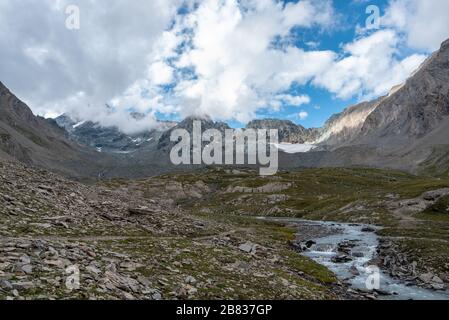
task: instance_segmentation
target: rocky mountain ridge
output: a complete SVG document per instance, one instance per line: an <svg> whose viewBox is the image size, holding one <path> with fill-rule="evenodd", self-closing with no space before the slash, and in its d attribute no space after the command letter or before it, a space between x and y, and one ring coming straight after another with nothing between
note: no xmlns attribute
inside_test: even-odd
<svg viewBox="0 0 449 320"><path fill-rule="evenodd" d="M319 137L320 133L320 129L316 129L314 128L308 129L300 125L298 125L289 120L269 119L264 119L260 120L254 120L247 124L246 129L277 129L279 132L279 140L281 143L300 144L312 143L314 141Z"/></svg>
<svg viewBox="0 0 449 320"><path fill-rule="evenodd" d="M215 122L209 117L189 117L178 123L174 122L161 122L160 128L135 134L129 135L122 132L116 127L105 127L97 123L89 121L75 121L68 115L61 115L55 119L56 123L67 131L68 137L72 140L95 149L100 152L111 153L121 153L123 154L132 153L141 149L150 148L156 141L158 149L165 149L172 144L169 139L172 131L178 129L185 129L189 132L192 132L194 120L200 121L202 125L202 131L210 129L217 129L224 133L225 129L230 129L229 125L223 122ZM307 129L288 120L272 119L264 119L262 120L253 120L245 127L248 129L278 129L280 143L301 144L314 141L320 136L320 129Z"/></svg>
<svg viewBox="0 0 449 320"><path fill-rule="evenodd" d="M385 167L410 171L425 171L434 174L442 174L449 170L446 160L449 156L449 137L446 132L449 121L449 39L403 84L394 87L388 96L381 97L371 102L364 102L351 107L332 117L322 129L307 129L289 121L272 119L254 120L246 128L269 129L280 129L280 143L313 143L318 147L309 152L289 155L280 152L280 164L286 167L352 166ZM216 122L207 117L190 117L179 123L167 123L167 130L157 130L132 136L125 135L114 128L104 128L92 122L76 123L65 116L54 121L35 117L29 108L1 84L0 99L0 155L45 167L73 172L80 168L87 168L88 174L96 176L103 171L124 173L132 171L144 175L154 172L161 172L174 169L169 164L168 154L171 145L170 136L173 130L181 128L192 132L193 120L201 120L203 131L212 128L224 131L230 127L225 123ZM123 157L113 157L114 153L121 153ZM87 161L89 166L83 166Z"/></svg>
<svg viewBox="0 0 449 320"><path fill-rule="evenodd" d="M414 140L422 138L440 126L449 115L449 39L442 44L440 49L427 59L419 69L393 94L385 98L371 114L367 117L357 141L363 143L378 144L389 144Z"/></svg>
<svg viewBox="0 0 449 320"><path fill-rule="evenodd" d="M127 134L121 131L116 127L105 127L96 122L88 121L74 121L69 115L65 114L55 118L56 123L67 131L69 138L79 143L95 149L99 152L123 154L133 153L139 149L148 147L151 143L159 140L163 133L176 125L174 122L160 122L160 126L156 129L133 134ZM136 121L144 115L136 113L131 115Z"/></svg>
<svg viewBox="0 0 449 320"><path fill-rule="evenodd" d="M429 57L412 75L405 83L395 86L388 95L369 102L365 102L349 108L338 115L333 116L326 124L322 131L322 136L315 142L331 146L334 149L344 146L353 145L369 145L375 147L381 146L392 151L397 150L435 132L441 125L446 126L445 120L449 117L449 40L443 42L440 49ZM435 137L438 143L445 144L449 143L447 136ZM422 145L428 143L422 140Z"/></svg>
<svg viewBox="0 0 449 320"><path fill-rule="evenodd" d="M215 129L223 133L228 129L230 129L229 125L223 122L214 122L211 118L207 116L203 117L197 117L191 116L193 117L188 117L169 130L166 131L161 137L158 143L158 149L163 150L169 152L171 148L175 143L170 141L171 135L173 131L179 129L183 129L192 134L193 130L194 122L197 121L201 122L201 131L203 132L210 129Z"/></svg>

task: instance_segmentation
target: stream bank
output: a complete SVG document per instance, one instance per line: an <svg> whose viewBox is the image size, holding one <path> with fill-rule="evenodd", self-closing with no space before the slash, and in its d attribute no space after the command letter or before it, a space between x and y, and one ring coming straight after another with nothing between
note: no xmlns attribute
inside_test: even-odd
<svg viewBox="0 0 449 320"><path fill-rule="evenodd" d="M379 268L378 251L380 240L376 232L378 228L368 225L305 220L290 218L270 218L270 220L284 223L297 229L297 238L294 246L298 248L299 253L326 267L334 273L340 281L346 283L351 290L367 298L391 300L449 300L449 291L427 289L415 285L414 283L391 277L386 271Z"/></svg>

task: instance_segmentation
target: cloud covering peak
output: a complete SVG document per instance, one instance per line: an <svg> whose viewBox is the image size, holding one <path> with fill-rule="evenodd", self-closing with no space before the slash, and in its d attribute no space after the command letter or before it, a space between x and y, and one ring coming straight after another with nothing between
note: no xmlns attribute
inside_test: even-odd
<svg viewBox="0 0 449 320"><path fill-rule="evenodd" d="M354 35L352 41L343 41L338 49L322 48L320 42L303 40L305 32L328 35L340 27L340 14L330 0L303 0L295 1L261 0L146 0L95 2L87 0L75 1L80 9L80 30L68 30L65 26L65 9L71 2L67 0L18 1L4 0L0 4L0 72L2 80L39 115L71 114L80 119L98 121L105 125L116 125L125 131L149 129L157 125L156 117L180 118L192 115L209 115L216 120L234 120L242 123L251 120L264 110L276 113L286 106L297 108L296 114L309 115L303 108L314 101L309 91L311 87L325 90L337 98L343 99L372 97L387 93L391 87L404 81L422 62L430 51L447 36L447 19L432 19L432 37L426 39L412 32L421 25L420 19L426 19L430 7L414 0L390 0L382 20L381 29ZM438 16L447 5L447 1L427 0L436 6L432 12ZM146 114L145 120L135 124L128 115L132 110ZM405 55L399 54L399 48L405 44L422 50Z"/></svg>

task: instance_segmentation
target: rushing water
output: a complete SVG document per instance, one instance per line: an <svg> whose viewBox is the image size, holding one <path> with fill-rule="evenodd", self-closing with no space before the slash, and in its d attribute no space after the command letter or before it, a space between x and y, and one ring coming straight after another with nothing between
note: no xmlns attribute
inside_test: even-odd
<svg viewBox="0 0 449 320"><path fill-rule="evenodd" d="M373 260L376 256L377 250L379 243L378 237L375 232L366 232L362 231L368 225L349 224L326 222L315 222L289 218L283 219L276 219L269 219L298 226L301 230L305 226L316 228L322 227L323 230L335 230L335 232L325 232L315 238L307 239L316 242L310 248L302 254L325 266L330 270L334 272L339 279L350 284L352 288L367 291L367 281L372 274L372 269L367 269L369 262ZM409 285L399 280L394 279L384 272L380 271L380 292L386 294L379 297L380 299L401 300L449 300L449 291L435 291ZM339 247L342 243L351 243L350 250L351 261L340 263L334 262L334 258L339 255L338 251Z"/></svg>

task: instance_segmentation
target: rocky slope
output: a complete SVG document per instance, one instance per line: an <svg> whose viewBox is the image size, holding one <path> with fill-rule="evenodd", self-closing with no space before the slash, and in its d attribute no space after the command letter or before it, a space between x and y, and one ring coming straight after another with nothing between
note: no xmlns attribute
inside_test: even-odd
<svg viewBox="0 0 449 320"><path fill-rule="evenodd" d="M449 169L447 153L449 149L449 137L447 133L449 124L449 40L442 44L441 49L432 55L410 79L395 93L384 99L370 115L365 122L358 137L353 143L372 146L388 155L394 154L397 162L409 164L416 169L428 173L446 174Z"/></svg>
<svg viewBox="0 0 449 320"><path fill-rule="evenodd" d="M333 149L349 145L362 145L379 146L391 150L401 149L405 145L421 139L434 132L442 125L446 125L445 121L449 116L449 39L442 44L440 49L427 59L421 66L404 84L392 88L390 94L370 102L365 102L347 109L342 113L334 116L328 121L322 131L321 137L315 142L329 146ZM449 140L444 136L437 139L433 144L442 143L447 144Z"/></svg>
<svg viewBox="0 0 449 320"><path fill-rule="evenodd" d="M348 108L341 113L333 116L329 119L319 133L319 135L313 142L313 143L331 147L335 149L335 148L350 144L360 133L361 129L369 115L376 109L383 98L381 98L372 102L364 102Z"/></svg>
<svg viewBox="0 0 449 320"><path fill-rule="evenodd" d="M138 181L111 181L102 185L87 186L63 178L47 171L33 169L17 163L0 161L0 299L20 300L25 299L238 299L323 299L352 298L326 269L299 255L289 246L288 240L294 238L293 231L280 225L237 217L197 215L177 205L179 201L205 198L211 191L210 186L197 179L191 182L184 181L181 176L170 176ZM76 273L79 277L79 287L70 285Z"/></svg>
<svg viewBox="0 0 449 320"><path fill-rule="evenodd" d="M38 166L52 169L73 176L83 176L96 175L101 169L101 163L107 163L107 160L97 156L93 150L72 142L65 137L65 131L59 127L55 121L35 116L26 104L21 101L0 82L0 157L19 160L30 165Z"/></svg>

